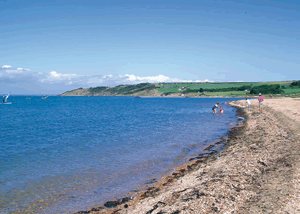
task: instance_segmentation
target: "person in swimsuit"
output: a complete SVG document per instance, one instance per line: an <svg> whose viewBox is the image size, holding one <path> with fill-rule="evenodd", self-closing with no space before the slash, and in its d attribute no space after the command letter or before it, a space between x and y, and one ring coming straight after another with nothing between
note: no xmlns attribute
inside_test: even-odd
<svg viewBox="0 0 300 214"><path fill-rule="evenodd" d="M219 113L223 114L224 110L223 112L223 107L221 105L220 108Z"/></svg>
<svg viewBox="0 0 300 214"><path fill-rule="evenodd" d="M212 107L212 109L213 113L217 113L217 110L215 109L219 108L218 105L219 107L219 103L218 103L216 104Z"/></svg>

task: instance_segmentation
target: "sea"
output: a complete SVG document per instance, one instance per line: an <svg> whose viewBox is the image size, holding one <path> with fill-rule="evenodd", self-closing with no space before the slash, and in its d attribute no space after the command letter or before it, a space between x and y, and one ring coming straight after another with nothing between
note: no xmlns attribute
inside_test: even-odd
<svg viewBox="0 0 300 214"><path fill-rule="evenodd" d="M98 97L72 97L50 96L45 100L40 96L10 96L8 101L13 103L9 105L0 105L0 213L72 213L101 206L107 201L117 199L130 192L135 194L137 189L170 173L178 166L188 162L192 155L201 153L207 146L225 137L231 127L237 124L236 110L225 103L240 98L162 98L158 97L146 98L106 96ZM212 106L218 102L223 106L224 114L212 114Z"/></svg>

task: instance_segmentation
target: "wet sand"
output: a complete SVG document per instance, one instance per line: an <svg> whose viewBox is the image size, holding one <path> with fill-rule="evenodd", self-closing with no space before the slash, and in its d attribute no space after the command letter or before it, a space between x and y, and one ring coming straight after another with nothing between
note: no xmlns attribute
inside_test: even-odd
<svg viewBox="0 0 300 214"><path fill-rule="evenodd" d="M123 203L119 202L111 205L116 207L108 209L103 206L79 213L101 213L136 214L189 213L300 213L300 116L300 99L282 98L280 99L265 99L263 113L259 113L257 98L251 101L251 112L244 115L247 119L238 127L232 129L227 140L220 141L216 144L226 144L225 148L219 153L214 152L214 147L206 149L213 153L208 156L198 155L187 164L178 168L175 172L155 183L145 191L138 192L136 198L123 198ZM230 105L241 109L246 108L246 100L230 102ZM243 110L239 114L245 114Z"/></svg>

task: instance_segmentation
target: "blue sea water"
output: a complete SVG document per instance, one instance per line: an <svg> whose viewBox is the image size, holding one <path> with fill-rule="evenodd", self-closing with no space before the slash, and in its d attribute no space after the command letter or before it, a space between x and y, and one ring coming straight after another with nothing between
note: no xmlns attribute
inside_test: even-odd
<svg viewBox="0 0 300 214"><path fill-rule="evenodd" d="M0 213L71 213L102 205L106 201L116 198L144 185L148 179L158 179L179 165L185 163L192 154L199 153L210 143L224 136L230 129L229 125L236 120L235 109L225 104L225 102L238 99L232 98L143 98L137 99L133 97L61 97L51 96L46 99L42 99L38 96L32 96L30 100L23 96L11 96L8 101L13 103L9 105L0 105ZM224 106L224 114L212 114L211 108L217 102Z"/></svg>

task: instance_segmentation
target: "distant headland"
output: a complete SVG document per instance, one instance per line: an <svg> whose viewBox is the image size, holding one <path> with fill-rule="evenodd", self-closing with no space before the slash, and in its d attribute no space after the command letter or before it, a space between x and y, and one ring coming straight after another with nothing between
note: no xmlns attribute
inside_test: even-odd
<svg viewBox="0 0 300 214"><path fill-rule="evenodd" d="M58 96L144 96L177 97L226 97L257 96L259 92L265 95L273 97L279 96L300 97L300 81L281 81L279 82L185 82L163 83L143 83L132 85L121 85L114 87L109 87L103 86L87 88L80 88L65 92Z"/></svg>

